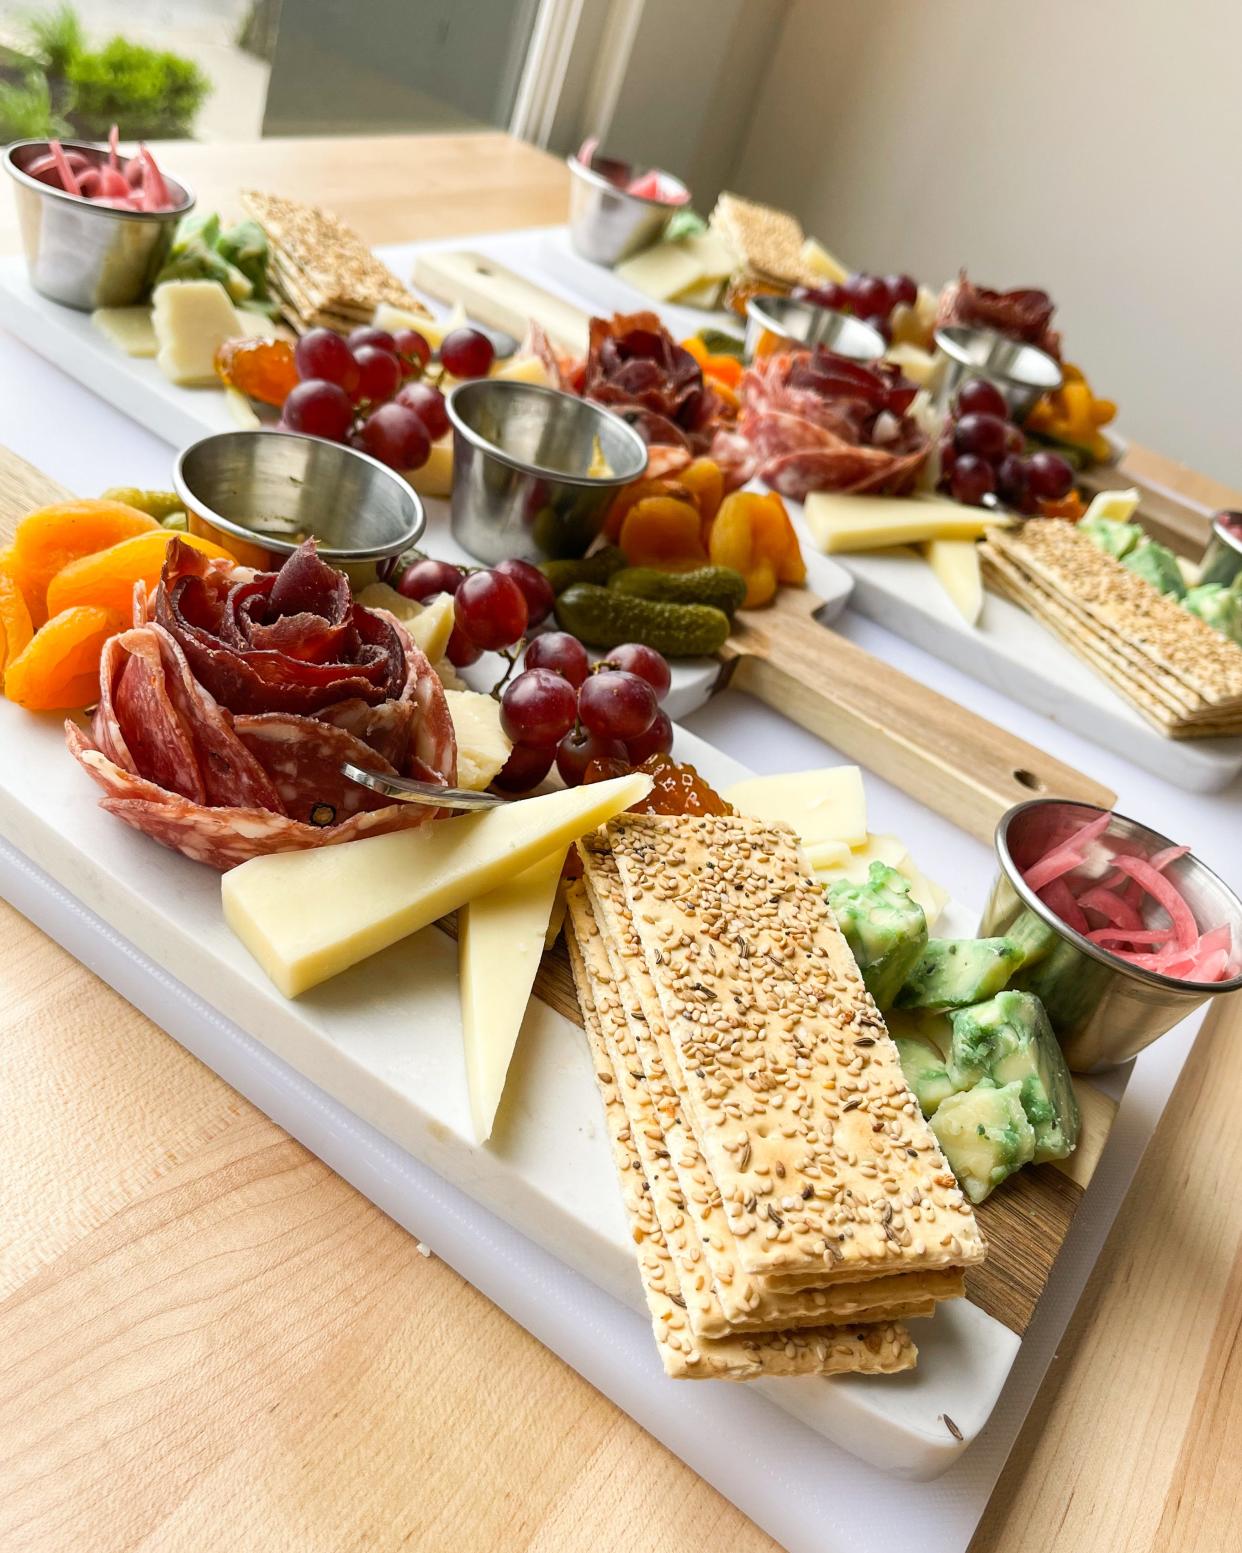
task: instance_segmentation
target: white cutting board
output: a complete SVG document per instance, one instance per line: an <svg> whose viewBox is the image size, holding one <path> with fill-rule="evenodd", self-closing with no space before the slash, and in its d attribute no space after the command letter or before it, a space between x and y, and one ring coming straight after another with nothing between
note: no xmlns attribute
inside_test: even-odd
<svg viewBox="0 0 1242 1553"><path fill-rule="evenodd" d="M222 921L219 876L138 835L99 809L97 791L64 749L60 717L31 715L0 701L0 836L183 985L356 1115L566 1264L638 1311L643 1303L586 1047L579 1028L536 999L530 1007L492 1141L482 1149L473 1143L462 1053L455 943L434 926L292 1002L278 994ZM1015 1334L961 1299L913 1326L921 1354L918 1369L907 1377L767 1382L760 1387L770 1400L855 1455L905 1476L928 1477L943 1471L985 1425L1021 1345ZM677 751L721 787L744 776L747 769L680 729ZM944 919L946 932L969 933L975 920L959 906ZM942 1422L947 1412L964 1438L956 1441Z"/></svg>

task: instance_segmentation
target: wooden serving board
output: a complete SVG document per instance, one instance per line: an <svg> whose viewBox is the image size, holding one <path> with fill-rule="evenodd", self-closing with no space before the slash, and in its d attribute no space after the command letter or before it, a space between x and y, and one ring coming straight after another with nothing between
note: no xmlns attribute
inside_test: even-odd
<svg viewBox="0 0 1242 1553"><path fill-rule="evenodd" d="M930 805L970 828L972 818L991 814L1005 799L999 788L1005 777L1010 738L884 665L812 620L813 599L790 589L781 595L797 605L752 614L724 651L743 687L752 679L758 692L811 728L921 799L925 791L938 800ZM1070 1161L1021 1171L978 1210L991 1247L989 1259L968 1278L968 1300L1019 1336L1025 1331L1104 1146L1116 1109L1114 1101L1092 1084L1075 1079L1083 1117L1082 1141ZM22 460L0 448L0 543L8 543L19 518L32 508L69 497L71 493ZM581 1019L563 944L544 957L534 986L538 999L580 1028ZM926 730L938 715L945 723L942 742L897 731L906 715ZM870 695L877 695L898 716L896 726L870 711ZM965 747L977 751L976 772L968 772L960 754ZM986 734L996 735L1000 742L989 750ZM859 688L852 696L842 690L853 683ZM149 845L134 839L143 856ZM929 697L933 718L925 722ZM454 923L440 925L454 934Z"/></svg>

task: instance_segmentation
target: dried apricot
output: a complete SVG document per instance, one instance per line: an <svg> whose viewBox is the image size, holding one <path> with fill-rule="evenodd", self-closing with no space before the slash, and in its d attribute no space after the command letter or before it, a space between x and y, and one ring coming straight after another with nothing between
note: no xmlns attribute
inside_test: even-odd
<svg viewBox="0 0 1242 1553"><path fill-rule="evenodd" d="M663 495L647 497L631 507L623 522L618 543L632 566L676 566L701 564L708 558L701 539L701 525L698 510L691 502Z"/></svg>
<svg viewBox="0 0 1242 1553"><path fill-rule="evenodd" d="M702 457L694 460L679 473L678 482L687 489L699 511L706 535L723 498L724 490L723 472L718 464L710 458Z"/></svg>
<svg viewBox="0 0 1242 1553"><path fill-rule="evenodd" d="M752 511L756 549L772 561L779 582L799 586L806 583L806 569L799 543L783 501L777 492L768 492L763 495Z"/></svg>
<svg viewBox="0 0 1242 1553"><path fill-rule="evenodd" d="M748 584L743 607L754 608L770 602L781 580L800 581L805 578L800 549L782 502L775 495L740 491L731 494L723 500L711 530L709 550L712 564L730 567L742 573Z"/></svg>
<svg viewBox="0 0 1242 1553"><path fill-rule="evenodd" d="M0 557L0 669L23 652L33 636L33 626L29 610L22 593L4 560Z"/></svg>
<svg viewBox="0 0 1242 1553"><path fill-rule="evenodd" d="M131 606L135 581L143 581L149 593L153 593L158 583L168 545L175 538L210 557L231 559L229 552L213 542L195 535L160 528L155 532L138 534L109 547L71 562L52 578L47 589L47 610L53 615L78 605L93 605L123 616Z"/></svg>
<svg viewBox="0 0 1242 1553"><path fill-rule="evenodd" d="M299 379L292 346L286 340L243 337L227 340L216 351L214 361L216 373L226 386L235 388L248 397L276 407L281 407Z"/></svg>
<svg viewBox="0 0 1242 1553"><path fill-rule="evenodd" d="M640 501L649 497L669 494L669 482L661 478L645 477L632 482L621 489L611 503L603 529L604 537L616 544L624 520L630 509Z"/></svg>
<svg viewBox="0 0 1242 1553"><path fill-rule="evenodd" d="M77 558L109 547L136 534L159 530L159 524L151 517L123 503L105 500L72 500L40 508L26 516L17 527L11 558L12 573L24 595L36 627L47 619L46 596L48 584L57 573Z"/></svg>
<svg viewBox="0 0 1242 1553"><path fill-rule="evenodd" d="M81 606L64 611L42 625L22 652L7 667L4 680L5 696L30 710L71 710L93 704L98 698L100 657L107 639L123 627L123 622L110 612L93 606Z"/></svg>

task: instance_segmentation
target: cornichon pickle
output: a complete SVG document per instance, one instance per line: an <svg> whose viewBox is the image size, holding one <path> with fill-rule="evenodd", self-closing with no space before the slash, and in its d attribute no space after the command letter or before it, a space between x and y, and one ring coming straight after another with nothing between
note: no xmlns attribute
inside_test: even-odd
<svg viewBox="0 0 1242 1553"><path fill-rule="evenodd" d="M728 617L718 608L697 604L677 604L645 599L596 585L576 583L559 595L555 608L558 624L588 645L606 648L633 641L643 643L672 658L713 654L721 647L731 631Z"/></svg>
<svg viewBox="0 0 1242 1553"><path fill-rule="evenodd" d="M624 552L615 546L608 545L588 556L575 559L556 559L543 562L540 567L557 596L575 583L582 583L606 586L613 575L629 565Z"/></svg>
<svg viewBox="0 0 1242 1553"><path fill-rule="evenodd" d="M610 578L608 586L613 590L660 602L707 605L718 609L731 616L743 603L747 585L742 575L734 569L721 566L703 566L682 572L668 572L652 567L631 567L617 573Z"/></svg>
<svg viewBox="0 0 1242 1553"><path fill-rule="evenodd" d="M175 492L167 491L144 490L137 488L113 487L104 491L101 499L116 501L134 508L159 521L184 508L184 502Z"/></svg>

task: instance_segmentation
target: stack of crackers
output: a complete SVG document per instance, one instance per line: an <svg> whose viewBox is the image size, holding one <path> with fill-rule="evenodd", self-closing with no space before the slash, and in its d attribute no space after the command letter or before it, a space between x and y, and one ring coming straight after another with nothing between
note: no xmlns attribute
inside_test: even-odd
<svg viewBox="0 0 1242 1553"><path fill-rule="evenodd" d="M300 333L315 327L328 327L343 333L371 322L378 303L385 302L420 315L431 316L390 269L374 256L356 233L335 215L319 208L265 193L244 190L240 199L245 212L262 226L270 243L269 280L288 321Z"/></svg>
<svg viewBox="0 0 1242 1553"><path fill-rule="evenodd" d="M914 1367L917 1351L902 1323L963 1292L963 1270L984 1258L986 1245L977 1223L902 1076L898 1055L791 829L739 817L623 816L580 844L584 875L569 891L570 956L655 1337L667 1373L684 1379L898 1372Z"/></svg>
<svg viewBox="0 0 1242 1553"><path fill-rule="evenodd" d="M823 278L807 266L802 251L806 238L800 223L792 214L724 192L719 197L709 219L710 228L719 235L737 258L737 267L730 279L725 305L735 296L758 290L786 291L798 284L813 286L823 284Z"/></svg>
<svg viewBox="0 0 1242 1553"><path fill-rule="evenodd" d="M1242 648L1099 548L1073 524L1062 520L1031 520L1010 529L990 529L980 554L989 583L1037 618L1093 668L1162 733L1174 740L1242 734Z"/></svg>

